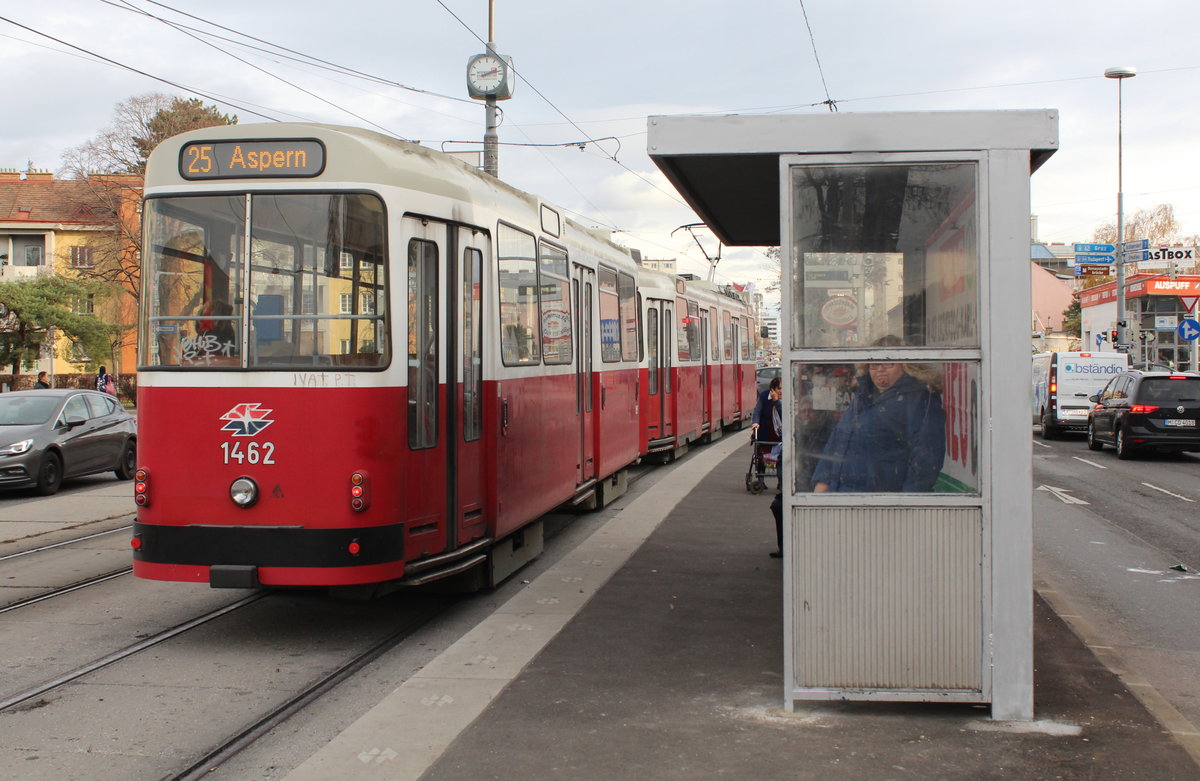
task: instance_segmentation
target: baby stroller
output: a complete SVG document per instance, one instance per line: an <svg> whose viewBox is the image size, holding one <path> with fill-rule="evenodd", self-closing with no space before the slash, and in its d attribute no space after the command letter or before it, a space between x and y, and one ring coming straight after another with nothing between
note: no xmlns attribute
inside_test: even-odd
<svg viewBox="0 0 1200 781"><path fill-rule="evenodd" d="M771 476L778 476L779 465L777 459L772 455L772 451L780 442L752 440L752 456L750 466L746 474L746 489L754 494L760 494L766 487L766 477Z"/></svg>

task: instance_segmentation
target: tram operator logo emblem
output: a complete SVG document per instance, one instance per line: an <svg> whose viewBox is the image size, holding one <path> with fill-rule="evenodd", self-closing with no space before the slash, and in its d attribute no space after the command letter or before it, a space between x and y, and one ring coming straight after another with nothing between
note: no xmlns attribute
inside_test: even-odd
<svg viewBox="0 0 1200 781"><path fill-rule="evenodd" d="M227 422L221 430L233 432L234 437L251 437L255 436L275 421L267 417L273 410L261 408L258 403L240 403L219 418Z"/></svg>

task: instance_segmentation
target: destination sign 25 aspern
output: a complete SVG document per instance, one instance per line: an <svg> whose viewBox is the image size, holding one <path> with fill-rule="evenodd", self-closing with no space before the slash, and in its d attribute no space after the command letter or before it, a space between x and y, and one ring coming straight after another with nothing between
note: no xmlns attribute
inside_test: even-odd
<svg viewBox="0 0 1200 781"><path fill-rule="evenodd" d="M180 149L179 167L181 176L188 180L207 179L246 178L314 177L323 171L325 163L325 150L321 142L314 139L285 139L279 140L229 141L205 141L188 143Z"/></svg>

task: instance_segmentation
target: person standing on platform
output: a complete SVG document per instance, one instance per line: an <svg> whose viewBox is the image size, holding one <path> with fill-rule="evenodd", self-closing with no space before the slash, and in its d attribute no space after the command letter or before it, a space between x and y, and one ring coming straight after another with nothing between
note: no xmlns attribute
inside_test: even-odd
<svg viewBox="0 0 1200 781"><path fill-rule="evenodd" d="M919 364L871 363L861 374L850 404L835 427L812 476L814 492L931 492L939 476L945 457L945 419L938 378Z"/></svg>

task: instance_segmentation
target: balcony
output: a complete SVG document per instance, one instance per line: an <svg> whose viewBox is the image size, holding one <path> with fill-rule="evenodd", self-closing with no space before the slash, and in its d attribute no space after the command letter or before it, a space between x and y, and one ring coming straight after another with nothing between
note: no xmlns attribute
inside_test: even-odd
<svg viewBox="0 0 1200 781"><path fill-rule="evenodd" d="M46 265L28 266L12 265L7 263L0 267L0 281L4 282L8 282L28 280L43 276L48 276L53 273L52 268Z"/></svg>

